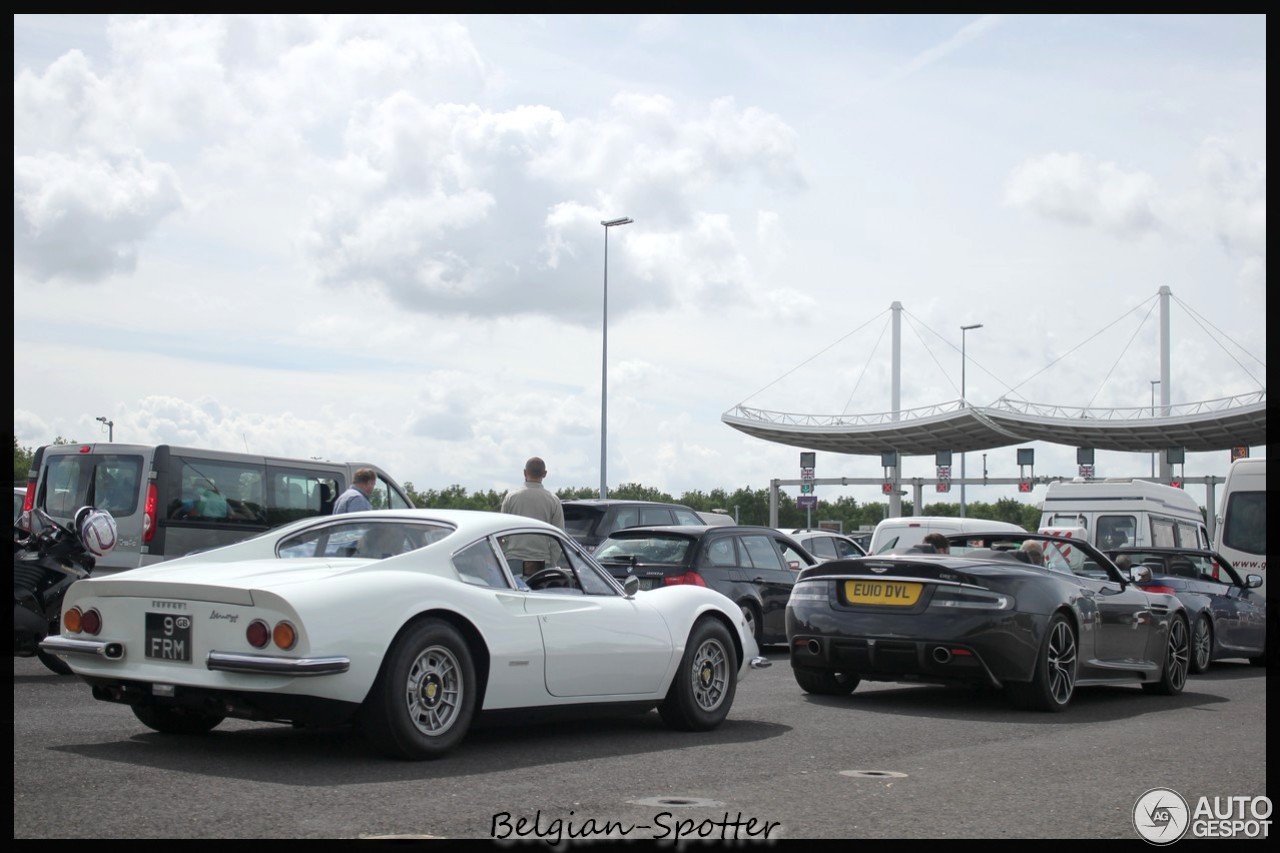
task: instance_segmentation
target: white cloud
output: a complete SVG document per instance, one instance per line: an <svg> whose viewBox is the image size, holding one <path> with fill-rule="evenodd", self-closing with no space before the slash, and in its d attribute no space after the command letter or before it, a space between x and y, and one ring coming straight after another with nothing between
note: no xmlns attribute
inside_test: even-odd
<svg viewBox="0 0 1280 853"><path fill-rule="evenodd" d="M168 165L150 162L141 156L108 158L88 151L69 156L57 153L14 157L14 264L42 282L59 276L78 281L92 281L111 275L134 271L139 246L164 217L183 208L178 176Z"/></svg>
<svg viewBox="0 0 1280 853"><path fill-rule="evenodd" d="M1158 189L1154 178L1142 172L1125 170L1113 162L1098 161L1083 154L1054 152L1028 160L1014 169L1006 183L1005 198L1007 203L1071 225L1094 226L1124 237L1131 237L1158 230L1162 227L1156 208Z"/></svg>

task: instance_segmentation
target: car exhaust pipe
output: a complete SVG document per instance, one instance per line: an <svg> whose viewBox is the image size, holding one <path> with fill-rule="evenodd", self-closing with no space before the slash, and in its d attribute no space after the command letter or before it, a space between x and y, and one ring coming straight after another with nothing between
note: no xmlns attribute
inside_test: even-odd
<svg viewBox="0 0 1280 853"><path fill-rule="evenodd" d="M816 640L812 639L808 641L806 647L808 652L815 655L821 654L821 644Z"/></svg>
<svg viewBox="0 0 1280 853"><path fill-rule="evenodd" d="M944 647L939 646L934 648L932 655L933 660L940 664L948 664L952 659L952 654L950 650Z"/></svg>

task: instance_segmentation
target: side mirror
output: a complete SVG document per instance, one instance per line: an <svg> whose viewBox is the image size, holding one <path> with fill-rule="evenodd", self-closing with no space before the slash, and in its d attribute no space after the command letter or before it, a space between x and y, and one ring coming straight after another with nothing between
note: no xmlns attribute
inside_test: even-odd
<svg viewBox="0 0 1280 853"><path fill-rule="evenodd" d="M1149 567L1142 565L1131 567L1129 575L1133 582L1140 584L1150 582L1152 578L1152 573Z"/></svg>
<svg viewBox="0 0 1280 853"><path fill-rule="evenodd" d="M1250 589L1262 587L1263 583L1263 579L1261 575L1255 574L1249 574L1246 578L1245 587Z"/></svg>
<svg viewBox="0 0 1280 853"><path fill-rule="evenodd" d="M640 588L640 579L634 575L628 575L623 582L624 592L628 598L634 597Z"/></svg>

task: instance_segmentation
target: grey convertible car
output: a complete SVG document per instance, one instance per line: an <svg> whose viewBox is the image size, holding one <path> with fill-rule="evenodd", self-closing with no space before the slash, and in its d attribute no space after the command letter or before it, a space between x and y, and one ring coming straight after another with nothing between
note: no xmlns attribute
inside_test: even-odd
<svg viewBox="0 0 1280 853"><path fill-rule="evenodd" d="M1131 547L1107 550L1107 554L1119 565L1142 566L1149 570L1152 578L1141 585L1149 591L1167 592L1177 596L1187 609L1191 627L1190 672L1199 674L1208 671L1212 661L1244 657L1256 666L1268 666L1268 613L1266 600L1257 592L1264 582L1260 574L1252 574L1242 577L1225 558L1213 551L1154 547L1147 548Z"/></svg>
<svg viewBox="0 0 1280 853"><path fill-rule="evenodd" d="M948 536L950 554L911 552L830 561L801 571L786 608L786 631L794 677L801 688L811 694L848 695L864 680L989 686L1002 689L1019 706L1042 711L1063 711L1079 686L1139 683L1146 692L1176 695L1183 691L1189 667L1190 625L1186 609L1175 595L1145 590L1137 581L1151 578L1140 568L1127 575L1101 552L1076 540L1037 534L976 532ZM1024 545L1045 555L1038 564Z"/></svg>

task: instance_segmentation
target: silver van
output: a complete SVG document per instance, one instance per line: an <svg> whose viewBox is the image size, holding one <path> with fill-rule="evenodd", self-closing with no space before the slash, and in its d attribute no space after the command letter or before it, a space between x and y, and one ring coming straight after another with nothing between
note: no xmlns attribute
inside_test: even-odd
<svg viewBox="0 0 1280 853"><path fill-rule="evenodd" d="M119 531L117 548L97 561L96 572L107 573L138 567L247 539L278 525L305 517L331 513L335 499L350 485L355 471L368 466L379 475L371 500L375 508L409 508L413 506L400 485L377 466L366 463L323 462L173 446L102 443L40 446L35 452L27 484L27 506L41 509L59 521L69 523L78 508L90 504L113 514Z"/></svg>

